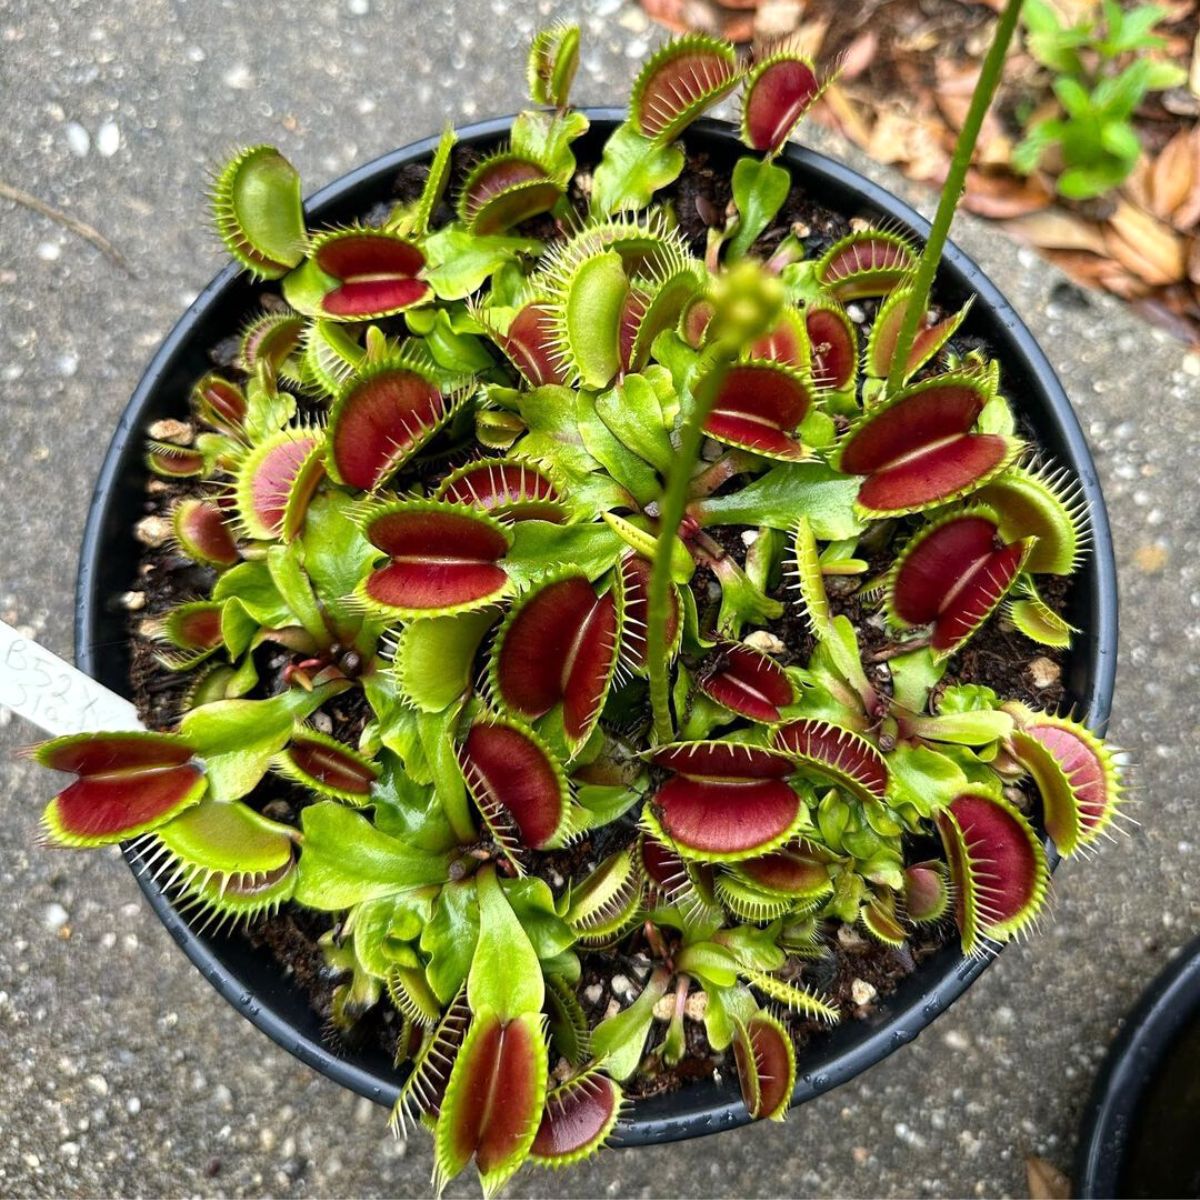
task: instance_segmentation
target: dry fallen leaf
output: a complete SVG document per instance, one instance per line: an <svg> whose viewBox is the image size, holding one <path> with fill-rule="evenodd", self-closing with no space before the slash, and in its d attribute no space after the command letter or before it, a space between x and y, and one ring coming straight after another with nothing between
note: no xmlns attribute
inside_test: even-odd
<svg viewBox="0 0 1200 1200"><path fill-rule="evenodd" d="M968 172L963 202L963 208L978 215L994 219L1008 219L1039 211L1053 202L1053 196L1035 175L1022 180L1005 173L983 171L973 168Z"/></svg>
<svg viewBox="0 0 1200 1200"><path fill-rule="evenodd" d="M878 47L878 37L874 31L868 30L858 35L846 48L840 56L840 77L845 80L851 80L859 76L871 65Z"/></svg>
<svg viewBox="0 0 1200 1200"><path fill-rule="evenodd" d="M1029 1194L1032 1200L1069 1200L1072 1190L1070 1181L1064 1173L1045 1159L1035 1156L1027 1156L1025 1161Z"/></svg>
<svg viewBox="0 0 1200 1200"><path fill-rule="evenodd" d="M1041 211L1005 221L1004 228L1021 240L1039 249L1081 250L1100 255L1106 255L1105 239L1098 225L1058 206L1052 206Z"/></svg>
<svg viewBox="0 0 1200 1200"><path fill-rule="evenodd" d="M834 128L860 147L869 143L871 131L856 107L839 84L833 82L823 91L821 103Z"/></svg>
<svg viewBox="0 0 1200 1200"><path fill-rule="evenodd" d="M1106 225L1106 245L1110 255L1146 283L1152 285L1165 285L1177 282L1187 277L1184 240L1168 226L1140 208L1121 199Z"/></svg>
<svg viewBox="0 0 1200 1200"><path fill-rule="evenodd" d="M1186 130L1180 130L1162 149L1148 171L1147 208L1161 220L1173 223L1174 214L1190 197L1197 172L1200 171L1200 157L1197 153L1198 145Z"/></svg>

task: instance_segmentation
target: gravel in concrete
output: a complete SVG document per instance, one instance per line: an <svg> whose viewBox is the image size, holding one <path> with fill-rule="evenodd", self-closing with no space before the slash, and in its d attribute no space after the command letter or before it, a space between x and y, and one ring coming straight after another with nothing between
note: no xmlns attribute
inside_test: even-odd
<svg viewBox="0 0 1200 1200"><path fill-rule="evenodd" d="M270 5L190 0L10 0L0 6L0 57L6 117L0 125L0 177L95 225L126 255L132 275L47 219L0 200L0 540L0 615L68 655L75 557L93 479L113 424L155 345L222 260L202 218L205 170L233 143L276 140L314 186L383 151L457 122L518 108L523 47L536 22L582 15L586 39L577 99L600 104L622 93L654 35L638 11L615 0L561 4L474 0L450 6L362 0L276 0ZM510 1187L512 1195L1022 1195L1027 1153L1069 1168L1078 1117L1100 1057L1135 995L1197 927L1198 665L1200 634L1200 518L1196 498L1200 361L1105 299L1083 296L1041 262L970 219L956 234L1006 291L1047 349L1075 402L1098 459L1115 526L1123 597L1121 673L1113 730L1138 763L1140 828L1091 863L1070 863L1055 880L1053 909L1040 937L1008 951L952 1013L872 1072L775 1124L678 1146L610 1153L567 1176L527 1173ZM115 851L65 855L34 846L47 780L10 755L32 732L11 722L0 728L0 896L9 921L0 948L0 1194L13 1195L383 1196L428 1194L429 1141L392 1141L379 1112L289 1059L214 996L156 923ZM857 167L906 193L893 175L848 155Z"/></svg>

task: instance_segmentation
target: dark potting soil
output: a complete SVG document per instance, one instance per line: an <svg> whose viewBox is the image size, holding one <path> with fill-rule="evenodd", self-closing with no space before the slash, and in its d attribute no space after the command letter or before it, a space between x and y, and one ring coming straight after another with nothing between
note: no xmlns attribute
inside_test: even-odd
<svg viewBox="0 0 1200 1200"><path fill-rule="evenodd" d="M137 591L122 601L130 611L131 687L140 715L151 729L174 729L197 672L170 672L161 665L147 622L179 603L206 597L215 577L166 543L146 547L139 566ZM916 928L905 947L889 948L847 927L826 930L823 953L815 959L792 958L785 969L795 980L832 998L846 1019L864 1018L922 963L955 936L951 921ZM393 1056L401 1024L386 1003L378 1004L347 1030L332 1022L334 989L347 978L328 967L318 940L336 924L335 918L291 905L236 935L274 958L324 1020L327 1041L338 1053L376 1046ZM952 662L942 686L969 682L990 685L1001 695L1053 710L1061 700L1061 653L1038 645L993 618ZM617 948L581 953L582 973L577 992L590 1024L633 1001L652 968L641 931L633 931ZM729 179L697 154L664 198L673 200L681 228L697 255L703 255L708 228L722 224L730 196ZM610 854L632 844L638 835L637 809L562 850L541 854L529 865L558 895ZM803 241L808 257L816 257L853 227L850 218L827 210L795 188L779 220L759 238L754 252L766 256L791 231ZM857 594L861 580L830 579L830 604L856 626L869 674L883 693L890 691L889 656L897 650L875 608ZM633 1080L627 1089L634 1098L663 1093L734 1069L724 1055L712 1055L699 1020L686 1019L687 1052L680 1065ZM783 663L806 662L814 643L806 620L782 580L767 590L784 604L784 614L764 626L788 647ZM370 712L360 688L336 698L313 718L317 726L350 745L356 744ZM247 801L275 819L294 824L311 796L306 790L270 773ZM145 515L164 519L178 500L204 492L194 481L151 479L147 489ZM282 690L290 653L267 642L255 652L260 681L251 696L268 696ZM875 545L862 548L869 561L867 580L882 572L915 521L897 521ZM691 583L702 625L714 621L720 593L712 571L701 565ZM706 529L717 549L744 566L747 546L738 527ZM635 693L623 710L619 732L639 736L648 724L648 702ZM413 164L401 169L392 193L405 203L419 196L427 168ZM789 1022L798 1051L825 1029L820 1023L796 1016ZM1070 581L1054 579L1042 586L1042 597L1058 612L1066 609ZM210 348L215 366L234 367L239 343L231 336ZM454 153L450 195L479 156L461 148ZM530 221L522 232L548 241L562 233L550 217ZM860 300L856 314L864 340L879 305ZM414 478L445 472L447 455L419 468ZM266 309L280 306L278 293L268 290L259 298ZM666 1022L657 1021L648 1045L656 1046L666 1032ZM925 858L936 847L917 838L912 851ZM951 344L960 355L979 344L964 338ZM576 187L571 200L582 213L587 199ZM1038 801L1028 788L1021 806L1030 812ZM450 220L450 206L444 200L434 221ZM1036 683L1029 665L1036 659L1043 659ZM383 220L386 205L366 217Z"/></svg>

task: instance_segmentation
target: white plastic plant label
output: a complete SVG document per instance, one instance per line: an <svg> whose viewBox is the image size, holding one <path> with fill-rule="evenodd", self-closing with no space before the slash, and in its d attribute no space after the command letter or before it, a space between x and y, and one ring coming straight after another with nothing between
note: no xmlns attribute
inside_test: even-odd
<svg viewBox="0 0 1200 1200"><path fill-rule="evenodd" d="M53 736L105 730L135 730L143 728L133 704L119 696L5 623L0 621L0 706L8 709Z"/></svg>

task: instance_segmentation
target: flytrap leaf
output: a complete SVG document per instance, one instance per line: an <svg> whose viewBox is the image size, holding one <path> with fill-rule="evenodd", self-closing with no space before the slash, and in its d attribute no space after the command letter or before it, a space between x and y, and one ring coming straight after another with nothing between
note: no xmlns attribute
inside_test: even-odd
<svg viewBox="0 0 1200 1200"><path fill-rule="evenodd" d="M393 661L393 673L407 699L422 712L440 713L466 696L472 687L474 662L482 639L499 618L498 609L485 608L475 611L408 622L398 635Z"/></svg>
<svg viewBox="0 0 1200 1200"><path fill-rule="evenodd" d="M1120 772L1111 750L1084 726L1070 719L1024 710L1010 739L1011 752L1031 774L1042 797L1045 828L1061 853L1069 855L1094 842L1111 822L1123 797Z"/></svg>
<svg viewBox="0 0 1200 1200"><path fill-rule="evenodd" d="M425 266L425 255L419 247L402 236L379 229L354 227L326 232L314 238L308 260L283 280L283 295L292 308L306 316L341 321L373 320L401 312L425 301L431 294L430 284L418 276Z"/></svg>
<svg viewBox="0 0 1200 1200"><path fill-rule="evenodd" d="M521 459L497 458L483 458L466 464L447 475L434 494L436 499L474 506L498 518L507 518L513 521L536 520L560 525L567 520L568 512L558 489L545 470Z"/></svg>
<svg viewBox="0 0 1200 1200"><path fill-rule="evenodd" d="M559 24L537 32L532 41L528 63L528 81L530 96L534 103L562 109L568 105L570 88L578 68L580 33L578 25Z"/></svg>
<svg viewBox="0 0 1200 1200"><path fill-rule="evenodd" d="M815 280L841 302L887 295L910 278L917 266L917 256L911 245L900 235L874 229L854 232L834 244L814 265Z"/></svg>
<svg viewBox="0 0 1200 1200"><path fill-rule="evenodd" d="M549 304L533 301L520 307L505 332L491 331L490 335L516 369L531 386L560 385L566 383L566 375L561 365L557 347L555 311Z"/></svg>
<svg viewBox="0 0 1200 1200"><path fill-rule="evenodd" d="M755 63L746 77L742 97L741 136L744 143L752 149L771 155L778 153L809 109L819 96L822 89L811 61L792 50L784 48L768 54Z"/></svg>
<svg viewBox="0 0 1200 1200"><path fill-rule="evenodd" d="M946 853L953 889L955 913L964 952L969 955L986 952L989 944L1003 943L1026 927L1043 905L1048 879L1044 850L1039 839L1020 812L1007 801L983 792L964 792L935 817Z"/></svg>
<svg viewBox="0 0 1200 1200"><path fill-rule="evenodd" d="M451 1072L437 1119L435 1173L439 1188L474 1159L486 1196L492 1195L522 1165L537 1134L543 1113L547 1086L548 1054L540 1014L526 1013L506 1022L490 1011L475 1014Z"/></svg>
<svg viewBox="0 0 1200 1200"><path fill-rule="evenodd" d="M886 760L877 748L860 733L828 721L802 718L782 726L775 732L774 741L778 749L794 757L805 769L813 771L864 801L882 801L886 794L888 771Z"/></svg>
<svg viewBox="0 0 1200 1200"><path fill-rule="evenodd" d="M196 499L184 499L172 511L172 525L175 538L183 552L197 562L218 568L232 566L240 560L240 554L233 534L218 504Z"/></svg>
<svg viewBox="0 0 1200 1200"><path fill-rule="evenodd" d="M1006 616L1018 630L1033 641L1063 650L1070 646L1072 634L1079 631L1041 597L1031 577L1027 573L1018 582L1012 596L1006 606ZM1037 550L1036 542L1032 550Z"/></svg>
<svg viewBox="0 0 1200 1200"><path fill-rule="evenodd" d="M753 886L740 877L727 872L720 872L717 877L715 887L716 895L721 904L740 922L759 924L775 920L792 909L792 902L785 898L770 895Z"/></svg>
<svg viewBox="0 0 1200 1200"><path fill-rule="evenodd" d="M326 797L343 800L356 805L363 805L369 801L372 789L381 772L379 764L330 736L313 729L301 727L297 729L288 745L275 760L276 769L296 783Z"/></svg>
<svg viewBox="0 0 1200 1200"><path fill-rule="evenodd" d="M743 1101L751 1119L768 1119L781 1121L786 1117L796 1079L795 1049L790 1034L779 1019L764 1011L758 1011L746 1023L736 1022L733 1047Z"/></svg>
<svg viewBox="0 0 1200 1200"><path fill-rule="evenodd" d="M646 668L647 632L651 562L638 553L629 553L622 558L619 566L625 598L622 628L621 656L624 663L631 671L640 672ZM665 637L668 653L672 659L678 650L682 634L681 610L678 589L673 585L669 590Z"/></svg>
<svg viewBox="0 0 1200 1200"><path fill-rule="evenodd" d="M190 406L198 420L222 432L235 437L241 434L248 407L245 395L240 387L216 373L209 373L201 378L193 387L190 398Z"/></svg>
<svg viewBox="0 0 1200 1200"><path fill-rule="evenodd" d="M146 856L151 863L163 855L167 887L180 889L185 907L209 912L215 921L248 921L273 912L293 894L296 878L295 830L264 817L240 802L225 803L209 799L188 809L153 831L152 838L159 848Z"/></svg>
<svg viewBox="0 0 1200 1200"><path fill-rule="evenodd" d="M963 646L997 608L1022 571L1030 550L1030 542L1001 543L993 512L981 506L952 515L921 530L903 550L892 572L887 603L892 618L907 626L932 624L931 645L936 658L945 658Z"/></svg>
<svg viewBox="0 0 1200 1200"><path fill-rule="evenodd" d="M215 652L223 643L222 615L224 604L213 601L194 601L175 606L160 618L147 624L155 638L171 648L156 654L159 662L169 670L185 670L195 666Z"/></svg>
<svg viewBox="0 0 1200 1200"><path fill-rule="evenodd" d="M442 393L429 367L412 356L398 354L370 364L347 380L332 406L327 434L329 472L336 481L363 490L375 490L430 440L452 414L455 401Z"/></svg>
<svg viewBox="0 0 1200 1200"><path fill-rule="evenodd" d="M542 850L559 843L569 828L569 791L564 771L546 744L530 729L509 718L493 718L475 722L457 751L459 765L473 801L497 840L515 854L520 846Z"/></svg>
<svg viewBox="0 0 1200 1200"><path fill-rule="evenodd" d="M935 860L915 864L905 869L903 895L905 913L909 920L916 923L928 923L940 920L948 910L950 902L950 891L945 864Z"/></svg>
<svg viewBox="0 0 1200 1200"><path fill-rule="evenodd" d="M200 450L170 443L151 440L147 442L145 461L147 468L160 477L170 479L193 478L204 474L206 467L205 456Z"/></svg>
<svg viewBox="0 0 1200 1200"><path fill-rule="evenodd" d="M188 741L176 735L140 732L71 735L40 744L34 751L34 759L42 766L76 775L77 779L54 797L45 809L41 823L47 840L56 845L90 847L122 841L156 828L200 800L207 782Z"/></svg>
<svg viewBox="0 0 1200 1200"><path fill-rule="evenodd" d="M914 385L867 413L851 428L839 447L838 467L847 474L865 476L855 504L862 514L875 517L896 516L942 505L977 490L1010 465L1023 446L1014 438L970 432L991 395L983 378L968 374L947 374Z"/></svg>
<svg viewBox="0 0 1200 1200"><path fill-rule="evenodd" d="M630 284L618 250L599 248L593 241L582 237L569 244L553 266L550 308L554 328L552 353L559 374L570 383L597 390L607 386L621 367L620 330Z"/></svg>
<svg viewBox="0 0 1200 1200"><path fill-rule="evenodd" d="M215 180L212 193L212 205L217 231L229 252L244 267L260 278L277 279L284 275L302 259L307 239L302 207L300 178L294 168L274 147L262 145L243 149L225 166Z"/></svg>
<svg viewBox="0 0 1200 1200"><path fill-rule="evenodd" d="M237 513L246 536L254 539L290 541L300 532L308 506L325 470L324 434L321 430L296 427L282 430L245 454L236 468L234 491Z"/></svg>
<svg viewBox="0 0 1200 1200"><path fill-rule="evenodd" d="M802 375L782 363L766 360L737 364L725 370L717 385L714 405L704 424L704 432L715 440L770 458L795 461L810 457L809 452L793 434L811 408L812 398Z"/></svg>
<svg viewBox="0 0 1200 1200"><path fill-rule="evenodd" d="M530 1160L546 1167L563 1167L586 1159L603 1147L614 1127L621 1112L623 1093L619 1085L593 1068L565 1082L548 1093L542 1119L530 1149Z"/></svg>
<svg viewBox="0 0 1200 1200"><path fill-rule="evenodd" d="M633 852L627 849L613 853L572 889L569 904L564 918L575 932L581 945L598 948L610 943L627 930L637 917L642 894L641 882Z"/></svg>
<svg viewBox="0 0 1200 1200"><path fill-rule="evenodd" d="M743 860L729 869L737 876L764 894L788 901L790 907L801 907L816 902L832 890L831 875L823 855L808 843L801 842L760 857Z"/></svg>
<svg viewBox="0 0 1200 1200"><path fill-rule="evenodd" d="M621 612L613 589L597 596L585 574L570 573L534 589L516 605L497 635L491 662L491 678L496 694L507 709L529 719L538 719L562 702L564 734L573 748L581 747L595 726L616 671L621 634Z"/></svg>
<svg viewBox="0 0 1200 1200"><path fill-rule="evenodd" d="M552 209L562 195L561 189L541 164L511 151L501 151L484 159L476 165L464 183L458 199L459 216L473 234L482 236L502 234L513 226Z"/></svg>
<svg viewBox="0 0 1200 1200"><path fill-rule="evenodd" d="M911 290L905 289L891 294L881 306L871 330L867 348L867 371L873 378L886 379L889 375L900 333L911 299ZM966 317L970 307L970 303L944 320L930 322L927 313L920 322L901 377L901 382L906 382L922 367L940 353Z"/></svg>
<svg viewBox="0 0 1200 1200"><path fill-rule="evenodd" d="M433 1121L438 1117L452 1068L469 1026L471 1014L466 1000L464 984L453 998L432 1034L427 1036L413 1061L412 1068L402 1087L388 1123L397 1134L406 1129L408 1118L417 1121Z"/></svg>
<svg viewBox="0 0 1200 1200"><path fill-rule="evenodd" d="M1077 482L1065 470L1033 472L1021 467L1014 467L991 481L978 495L978 499L993 509L997 516L1001 535L1008 541L1037 537L1027 564L1027 570L1033 573L1069 575L1080 565L1088 539L1087 506Z"/></svg>
<svg viewBox="0 0 1200 1200"><path fill-rule="evenodd" d="M301 347L307 322L299 315L286 312L263 312L249 321L243 329L238 347L238 365L249 375L255 374L261 364L265 364L275 373L279 373L293 353Z"/></svg>
<svg viewBox="0 0 1200 1200"><path fill-rule="evenodd" d="M675 244L671 243L649 259L639 272L626 296L621 315L618 337L620 361L625 372L641 371L650 359L653 342L664 331L675 328L686 305L701 287L696 266L681 255Z"/></svg>
<svg viewBox="0 0 1200 1200"><path fill-rule="evenodd" d="M780 719L780 709L795 702L795 690L784 670L768 656L744 644L726 643L718 646L714 658L702 666L696 677L697 684L701 691L719 704L733 712L758 722L775 723Z"/></svg>
<svg viewBox="0 0 1200 1200"><path fill-rule="evenodd" d="M377 568L356 588L356 595L369 609L402 619L451 614L484 607L509 592L510 582L502 564L512 538L506 528L492 517L460 505L441 502L395 501L366 509L361 525L365 537L390 560Z"/></svg>
<svg viewBox="0 0 1200 1200"><path fill-rule="evenodd" d="M731 91L741 76L736 52L732 45L700 34L689 34L665 43L646 63L634 84L630 100L631 121L638 132L660 144L672 142L706 109Z"/></svg>
<svg viewBox="0 0 1200 1200"><path fill-rule="evenodd" d="M876 895L859 909L859 919L862 926L871 937L881 944L895 948L903 946L908 936L907 930L896 914L894 902L890 892Z"/></svg>
<svg viewBox="0 0 1200 1200"><path fill-rule="evenodd" d="M841 391L850 385L856 372L858 360L858 336L856 328L845 311L839 306L817 302L807 307L804 312L808 340L811 348L810 373L815 386L834 391Z"/></svg>
<svg viewBox="0 0 1200 1200"><path fill-rule="evenodd" d="M711 861L732 861L761 856L789 839L801 817L801 798L786 781L796 770L788 755L743 743L709 741L677 743L658 750L650 758L654 765L672 772L671 777L661 786L643 815L651 835L666 843L683 857Z"/></svg>
<svg viewBox="0 0 1200 1200"><path fill-rule="evenodd" d="M753 343L747 358L772 361L802 370L808 368L811 354L805 314L793 306L787 306L783 311L777 324L764 336Z"/></svg>

